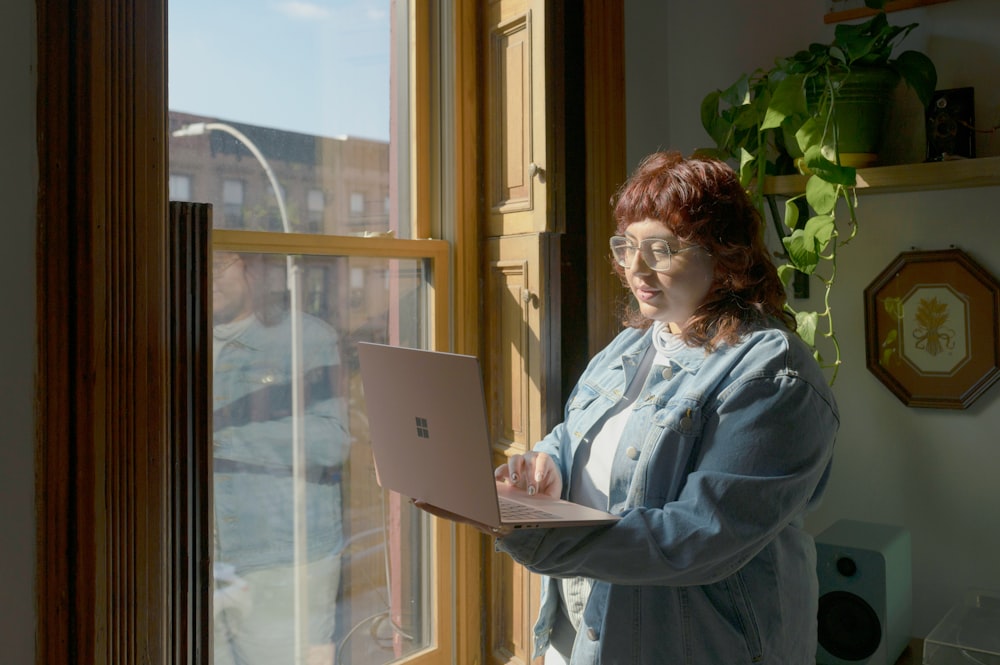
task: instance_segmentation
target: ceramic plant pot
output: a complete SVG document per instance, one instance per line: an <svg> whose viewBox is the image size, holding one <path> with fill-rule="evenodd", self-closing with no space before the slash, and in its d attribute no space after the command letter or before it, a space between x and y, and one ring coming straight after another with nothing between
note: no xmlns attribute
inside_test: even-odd
<svg viewBox="0 0 1000 665"><path fill-rule="evenodd" d="M893 92L899 81L899 75L889 67L861 67L855 66L850 73L834 82L838 89L834 112L838 132L841 163L846 166L866 167L876 165L879 159L879 147L883 140L890 102ZM819 94L809 94L810 107L814 109L819 99Z"/></svg>

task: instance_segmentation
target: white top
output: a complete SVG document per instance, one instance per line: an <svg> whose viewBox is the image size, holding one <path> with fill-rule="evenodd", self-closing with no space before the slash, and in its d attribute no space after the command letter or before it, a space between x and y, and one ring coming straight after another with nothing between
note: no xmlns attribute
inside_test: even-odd
<svg viewBox="0 0 1000 665"><path fill-rule="evenodd" d="M608 498L610 487L611 467L625 427L632 412L631 408L645 384L652 367L670 368L670 355L683 346L683 342L662 323L655 322L653 332L655 354L647 353L642 359L637 371L618 404L601 420L597 422L583 440L575 456L569 500L604 510L608 510Z"/></svg>

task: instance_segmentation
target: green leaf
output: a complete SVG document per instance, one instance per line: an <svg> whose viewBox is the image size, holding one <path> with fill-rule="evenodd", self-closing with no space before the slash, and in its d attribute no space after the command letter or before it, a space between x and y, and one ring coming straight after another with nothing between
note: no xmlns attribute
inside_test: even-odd
<svg viewBox="0 0 1000 665"><path fill-rule="evenodd" d="M904 51L893 62L893 67L915 92L924 106L928 105L937 85L937 74L935 65L925 54L915 51Z"/></svg>
<svg viewBox="0 0 1000 665"><path fill-rule="evenodd" d="M818 312L812 311L813 312L801 311L795 314L798 335L802 338L805 343L811 347L815 347L815 340L819 317Z"/></svg>
<svg viewBox="0 0 1000 665"><path fill-rule="evenodd" d="M799 208L796 202L796 198L786 200L785 205L785 214L784 221L787 228L793 229L797 226L799 217Z"/></svg>
<svg viewBox="0 0 1000 665"><path fill-rule="evenodd" d="M834 43L844 51L847 57L848 63L859 62L871 63L887 61L892 44L886 44L886 37L892 34L888 25L888 21L884 13L879 13L869 20L859 24L851 24L841 23L836 26Z"/></svg>
<svg viewBox="0 0 1000 665"><path fill-rule="evenodd" d="M745 188L753 181L756 175L756 156L745 150L747 149L740 147L740 162L739 171L741 183Z"/></svg>
<svg viewBox="0 0 1000 665"><path fill-rule="evenodd" d="M804 121L795 134L796 142L804 156L812 149L822 146L823 135L822 134L822 127L815 116Z"/></svg>
<svg viewBox="0 0 1000 665"><path fill-rule="evenodd" d="M816 213L825 215L831 213L835 208L838 198L838 190L837 186L815 175L807 179L806 186L806 198L810 206Z"/></svg>
<svg viewBox="0 0 1000 665"><path fill-rule="evenodd" d="M793 75L785 78L780 81L771 96L761 128L768 129L780 127L783 121L788 117L796 115L804 115L807 111L806 99L802 75Z"/></svg>
<svg viewBox="0 0 1000 665"><path fill-rule="evenodd" d="M796 270L791 264L785 263L777 267L777 271L779 278L786 287L788 287Z"/></svg>
<svg viewBox="0 0 1000 665"><path fill-rule="evenodd" d="M790 263L797 269L806 274L812 274L817 267L819 258L812 235L807 236L805 229L797 229L781 240L788 254Z"/></svg>
<svg viewBox="0 0 1000 665"><path fill-rule="evenodd" d="M823 156L823 146L814 146L805 151L804 157L807 168L815 175L830 183L847 187L852 187L856 185L856 169L852 167L839 166Z"/></svg>
<svg viewBox="0 0 1000 665"><path fill-rule="evenodd" d="M725 134L725 128L720 126L719 102L721 94L718 90L707 94L702 101L700 108L700 114L702 126L717 145L721 145L723 142L722 138Z"/></svg>
<svg viewBox="0 0 1000 665"><path fill-rule="evenodd" d="M750 86L749 81L750 75L744 74L737 81L721 92L721 97L722 101L731 106L740 106L749 103L750 99L749 88Z"/></svg>
<svg viewBox="0 0 1000 665"><path fill-rule="evenodd" d="M804 233L803 243L812 242L813 251L819 255L826 248L836 229L835 219L832 215L826 214L814 216L807 221L803 228Z"/></svg>

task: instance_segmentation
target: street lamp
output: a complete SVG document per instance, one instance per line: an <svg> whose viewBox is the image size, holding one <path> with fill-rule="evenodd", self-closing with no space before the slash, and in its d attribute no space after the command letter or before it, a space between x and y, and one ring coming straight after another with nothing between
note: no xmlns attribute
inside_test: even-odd
<svg viewBox="0 0 1000 665"><path fill-rule="evenodd" d="M175 137L199 136L211 131L221 131L229 134L241 142L257 160L265 171L276 198L282 223L284 233L291 233L290 223L287 215L283 193L271 167L258 147L243 133L229 124L218 122L198 122L182 126L171 134Z"/></svg>
<svg viewBox="0 0 1000 665"><path fill-rule="evenodd" d="M305 507L306 488L305 479L306 464L303 431L304 420L301 321L299 298L300 288L300 270L292 255L286 255L287 286L289 293L289 312L292 354L292 438L294 591L295 600L294 604L295 646L294 663L302 663L306 640L305 629L308 619L308 591L305 575L307 537ZM258 161L266 173L277 202L284 233L292 233L281 188L270 165L258 147L243 133L229 124L218 122L198 122L182 126L171 134L175 137L201 136L210 131L221 131L229 134L242 143Z"/></svg>

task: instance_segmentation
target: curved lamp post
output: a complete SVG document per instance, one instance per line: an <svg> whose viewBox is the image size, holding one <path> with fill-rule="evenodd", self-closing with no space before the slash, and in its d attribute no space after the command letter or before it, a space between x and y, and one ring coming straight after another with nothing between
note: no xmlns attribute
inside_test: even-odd
<svg viewBox="0 0 1000 665"><path fill-rule="evenodd" d="M294 663L304 663L304 647L306 643L305 627L308 620L308 591L304 571L307 562L306 553L307 536L305 510L305 474L306 464L303 432L304 408L303 404L301 315L299 302L300 284L300 270L293 257L289 254L286 258L292 349L292 460L293 490L294 604L295 646ZM219 122L199 122L182 126L171 134L176 137L200 136L210 131L221 131L229 134L242 143L259 162L266 174L277 201L284 233L292 233L281 188L270 165L258 147L243 133L231 125Z"/></svg>

